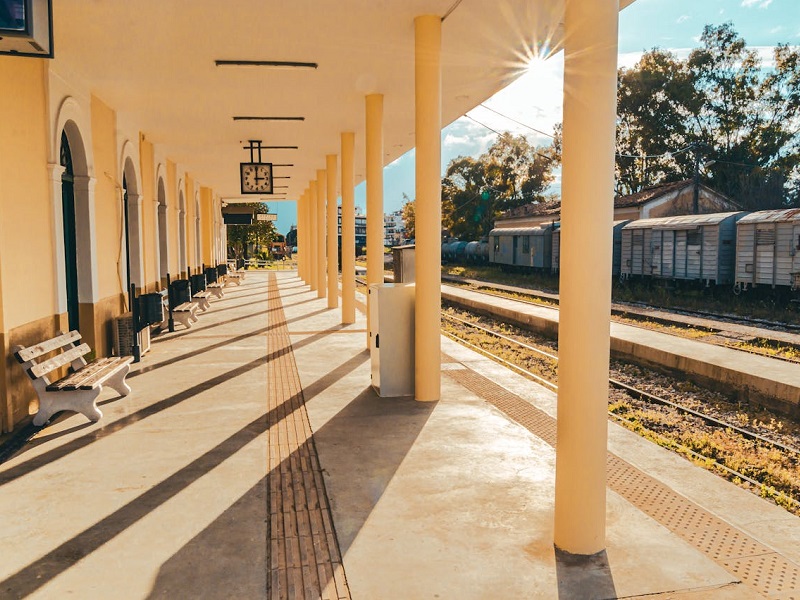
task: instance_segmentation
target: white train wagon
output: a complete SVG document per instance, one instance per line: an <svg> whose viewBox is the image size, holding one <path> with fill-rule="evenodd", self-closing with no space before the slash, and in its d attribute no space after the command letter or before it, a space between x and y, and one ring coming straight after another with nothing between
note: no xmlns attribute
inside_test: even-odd
<svg viewBox="0 0 800 600"><path fill-rule="evenodd" d="M622 228L621 277L642 276L668 279L698 281L718 285L734 283L736 237L736 223L749 213L743 212L729 212L697 215L685 215L637 220L629 223Z"/></svg>
<svg viewBox="0 0 800 600"><path fill-rule="evenodd" d="M793 290L800 288L800 209L784 209L753 212L740 220L737 225L737 252L735 286L736 292L760 285L774 287L787 286Z"/></svg>

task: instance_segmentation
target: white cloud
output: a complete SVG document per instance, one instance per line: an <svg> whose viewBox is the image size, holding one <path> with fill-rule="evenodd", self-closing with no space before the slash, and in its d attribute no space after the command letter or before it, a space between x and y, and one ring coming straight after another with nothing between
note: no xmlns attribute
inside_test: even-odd
<svg viewBox="0 0 800 600"><path fill-rule="evenodd" d="M772 4L773 0L742 0L741 6L747 8L757 7L762 9L766 9Z"/></svg>
<svg viewBox="0 0 800 600"><path fill-rule="evenodd" d="M680 24L685 22L686 21L690 20L691 17L688 15L681 15L676 21L677 24Z"/></svg>

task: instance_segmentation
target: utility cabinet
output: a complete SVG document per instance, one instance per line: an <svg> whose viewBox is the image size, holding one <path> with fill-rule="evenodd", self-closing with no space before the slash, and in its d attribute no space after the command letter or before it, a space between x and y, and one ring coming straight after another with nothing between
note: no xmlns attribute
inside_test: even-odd
<svg viewBox="0 0 800 600"><path fill-rule="evenodd" d="M381 398L414 395L414 312L415 284L371 284L368 289L371 374L371 384Z"/></svg>

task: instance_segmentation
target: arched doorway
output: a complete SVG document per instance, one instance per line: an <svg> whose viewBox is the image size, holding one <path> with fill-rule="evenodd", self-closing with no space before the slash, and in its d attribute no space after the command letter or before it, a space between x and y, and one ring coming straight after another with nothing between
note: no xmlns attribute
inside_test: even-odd
<svg viewBox="0 0 800 600"><path fill-rule="evenodd" d="M169 267L168 242L168 232L167 209L165 188L163 178L158 180L157 198L158 204L158 213L157 215L158 223L159 268L159 276L162 281L165 281L167 276Z"/></svg>
<svg viewBox="0 0 800 600"><path fill-rule="evenodd" d="M179 224L179 267L181 274L185 272L187 268L187 256L186 252L187 248L186 239L186 213L185 200L183 190L179 191Z"/></svg>
<svg viewBox="0 0 800 600"><path fill-rule="evenodd" d="M127 158L124 165L122 182L123 202L123 228L125 259L125 274L126 292L132 283L141 288L144 284L142 273L140 197L138 190L138 182L132 159Z"/></svg>
<svg viewBox="0 0 800 600"><path fill-rule="evenodd" d="M80 322L79 316L78 273L76 222L75 195L75 176L72 158L72 154L66 132L62 130L60 145L60 164L64 169L61 178L61 184L65 277L68 322L69 330L78 330Z"/></svg>

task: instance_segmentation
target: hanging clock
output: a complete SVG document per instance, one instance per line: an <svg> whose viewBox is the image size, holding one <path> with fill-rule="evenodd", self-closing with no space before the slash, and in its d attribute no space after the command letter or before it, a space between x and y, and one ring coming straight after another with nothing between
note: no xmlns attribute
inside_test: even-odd
<svg viewBox="0 0 800 600"><path fill-rule="evenodd" d="M251 163L240 163L241 194L273 194L272 163Z"/></svg>

